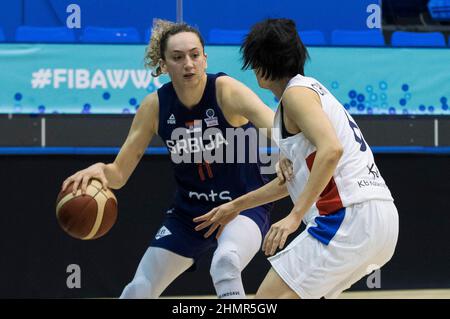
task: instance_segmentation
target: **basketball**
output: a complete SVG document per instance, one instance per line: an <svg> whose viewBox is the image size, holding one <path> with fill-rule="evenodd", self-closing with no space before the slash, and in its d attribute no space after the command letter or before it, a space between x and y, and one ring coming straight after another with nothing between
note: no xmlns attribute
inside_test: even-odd
<svg viewBox="0 0 450 319"><path fill-rule="evenodd" d="M56 203L56 216L59 224L66 233L75 238L85 240L97 239L105 235L112 227L115 223L117 218L117 200L111 189L104 190L100 181L93 179L88 184L84 197L79 188L74 196L72 193L73 182L64 192L61 191L58 195Z"/></svg>

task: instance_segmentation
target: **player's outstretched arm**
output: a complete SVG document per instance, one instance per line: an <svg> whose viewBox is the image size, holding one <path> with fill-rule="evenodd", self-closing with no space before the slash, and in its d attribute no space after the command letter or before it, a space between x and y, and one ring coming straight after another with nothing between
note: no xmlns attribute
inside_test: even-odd
<svg viewBox="0 0 450 319"><path fill-rule="evenodd" d="M102 163L96 163L85 169L77 172L65 180L62 186L63 191L73 182L73 189L74 194L80 186L83 194L85 192L90 179L95 178L102 182L103 188L108 188L118 189L125 185L144 153L153 136L157 132L158 126L158 119L159 111L157 93L152 93L143 100L133 120L132 124L125 142L121 148L113 163L108 164Z"/></svg>
<svg viewBox="0 0 450 319"><path fill-rule="evenodd" d="M159 106L157 93L152 93L145 98L139 108L133 120L132 124L125 142L121 148L119 153L113 163L106 165L105 170L105 174L108 180L111 180L114 184L111 188L120 188L125 185L134 170L142 157L152 138L158 130L158 126Z"/></svg>
<svg viewBox="0 0 450 319"><path fill-rule="evenodd" d="M216 237L219 237L225 225L229 223L233 219L242 211L248 209L266 204L280 199L286 197L288 194L287 188L285 183L281 184L277 178L276 178L260 188L246 194L229 202L215 208L209 212L201 216L194 218L194 222L200 223L195 229L198 231L210 226L210 228L204 236L208 237L219 227L221 227Z"/></svg>

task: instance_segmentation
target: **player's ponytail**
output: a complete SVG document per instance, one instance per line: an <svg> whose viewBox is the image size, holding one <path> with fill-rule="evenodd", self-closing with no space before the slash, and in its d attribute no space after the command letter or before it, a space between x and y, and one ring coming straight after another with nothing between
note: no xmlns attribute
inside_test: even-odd
<svg viewBox="0 0 450 319"><path fill-rule="evenodd" d="M162 74L161 68L159 64L160 59L164 58L161 54L161 39L163 38L163 34L172 28L176 24L166 20L158 19L154 19L150 41L150 42L146 50L145 59L145 66L152 69L152 76L156 77Z"/></svg>

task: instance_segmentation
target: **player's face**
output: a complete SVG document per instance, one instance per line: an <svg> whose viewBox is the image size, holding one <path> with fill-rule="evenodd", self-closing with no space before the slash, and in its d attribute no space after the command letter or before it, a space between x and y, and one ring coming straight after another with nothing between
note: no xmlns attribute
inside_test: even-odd
<svg viewBox="0 0 450 319"><path fill-rule="evenodd" d="M189 87L198 85L204 78L205 72L207 65L207 57L203 50L200 40L196 34L191 32L182 32L169 37L165 54L165 60L161 60L161 66L163 71L168 73L174 83Z"/></svg>

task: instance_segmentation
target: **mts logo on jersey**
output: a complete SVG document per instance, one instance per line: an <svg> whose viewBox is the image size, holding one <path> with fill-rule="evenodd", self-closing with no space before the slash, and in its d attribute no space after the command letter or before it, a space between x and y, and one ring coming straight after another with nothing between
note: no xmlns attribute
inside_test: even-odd
<svg viewBox="0 0 450 319"><path fill-rule="evenodd" d="M223 191L218 193L211 189L210 193L199 193L191 191L189 193L189 198L195 198L199 200L202 200L214 202L216 201L216 197L218 200L225 201L230 201L233 199L228 195L230 195L230 191Z"/></svg>
<svg viewBox="0 0 450 319"><path fill-rule="evenodd" d="M208 153L223 146L229 144L221 132L218 128L208 128L203 134L202 124L202 120L193 120L195 121L186 122L186 128L177 128L172 131L171 138L172 139L165 141L171 155L180 155L193 154L207 151Z"/></svg>

